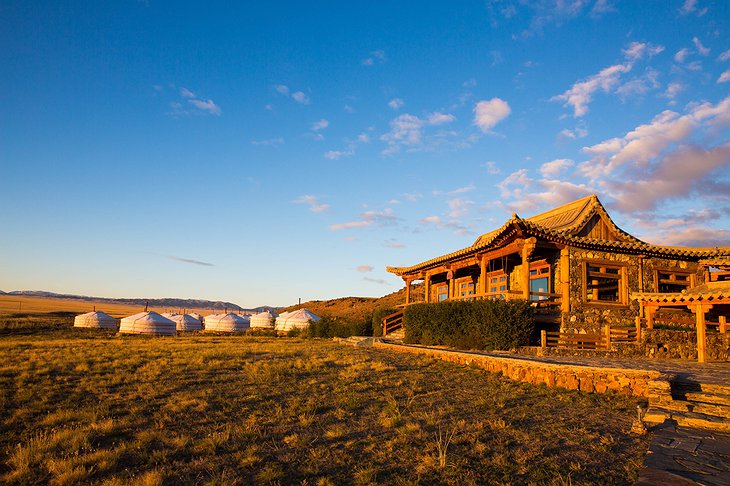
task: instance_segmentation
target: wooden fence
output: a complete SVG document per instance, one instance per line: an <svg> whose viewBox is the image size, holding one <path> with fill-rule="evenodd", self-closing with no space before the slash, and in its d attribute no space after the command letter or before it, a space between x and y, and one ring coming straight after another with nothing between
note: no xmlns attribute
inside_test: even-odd
<svg viewBox="0 0 730 486"><path fill-rule="evenodd" d="M541 331L541 347L551 347L573 349L600 350L610 350L613 343L638 343L640 338L640 331L635 327L614 327L606 325L600 333L573 333L546 331Z"/></svg>

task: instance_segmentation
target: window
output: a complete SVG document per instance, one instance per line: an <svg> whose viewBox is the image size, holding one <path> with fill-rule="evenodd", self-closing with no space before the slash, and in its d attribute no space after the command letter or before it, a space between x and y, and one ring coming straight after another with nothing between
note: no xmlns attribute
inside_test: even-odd
<svg viewBox="0 0 730 486"><path fill-rule="evenodd" d="M620 303L625 303L623 286L625 281L624 274L625 267L621 265L591 262L585 262L585 298L586 302Z"/></svg>
<svg viewBox="0 0 730 486"><path fill-rule="evenodd" d="M499 298L504 299L506 295L498 293L502 292L506 292L508 287L507 284L507 275L502 271L498 271L489 273L487 277L488 279L488 293L492 294L493 298Z"/></svg>
<svg viewBox="0 0 730 486"><path fill-rule="evenodd" d="M673 292L679 292L693 286L692 278L690 273L686 272L670 270L657 270L655 273L655 287L658 292L666 293Z"/></svg>
<svg viewBox="0 0 730 486"><path fill-rule="evenodd" d="M448 284L442 284L437 286L436 286L435 290L437 303L448 299Z"/></svg>
<svg viewBox="0 0 730 486"><path fill-rule="evenodd" d="M533 293L541 294L545 293L549 293L550 285L550 266L546 263L531 264L530 275L530 300L534 301L541 300L546 300L550 297L546 295L533 295Z"/></svg>
<svg viewBox="0 0 730 486"><path fill-rule="evenodd" d="M469 281L460 282L458 286L459 296L463 296L472 295L474 294L474 285L473 281L469 280Z"/></svg>

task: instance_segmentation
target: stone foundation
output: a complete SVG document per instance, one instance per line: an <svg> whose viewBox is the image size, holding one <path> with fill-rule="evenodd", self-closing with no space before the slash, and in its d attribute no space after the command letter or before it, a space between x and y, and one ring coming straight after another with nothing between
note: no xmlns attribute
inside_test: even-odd
<svg viewBox="0 0 730 486"><path fill-rule="evenodd" d="M493 373L501 373L508 378L537 385L543 384L550 387L558 387L592 393L601 393L612 392L649 399L654 403L661 403L671 399L669 380L673 377L657 371L596 367L538 362L525 359L502 357L418 346L393 344L376 341L374 346L379 348L430 356L454 363L477 367Z"/></svg>

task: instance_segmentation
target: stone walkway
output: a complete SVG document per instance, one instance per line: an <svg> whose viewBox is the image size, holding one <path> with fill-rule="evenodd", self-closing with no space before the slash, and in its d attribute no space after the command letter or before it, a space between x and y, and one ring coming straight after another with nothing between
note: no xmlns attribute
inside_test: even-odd
<svg viewBox="0 0 730 486"><path fill-rule="evenodd" d="M636 486L675 485L694 485L725 486L730 485L730 435L712 431L679 427L668 419L664 424L657 425L652 431L652 442L644 461L644 466L640 473Z"/></svg>

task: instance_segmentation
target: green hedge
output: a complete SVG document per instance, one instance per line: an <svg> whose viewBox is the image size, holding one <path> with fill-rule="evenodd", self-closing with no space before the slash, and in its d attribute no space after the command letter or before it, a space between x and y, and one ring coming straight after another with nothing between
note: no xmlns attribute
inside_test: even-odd
<svg viewBox="0 0 730 486"><path fill-rule="evenodd" d="M378 308L373 312L372 321L372 328L373 332L372 335L377 337L382 336L383 326L383 318L397 311L393 308Z"/></svg>
<svg viewBox="0 0 730 486"><path fill-rule="evenodd" d="M352 320L340 318L326 317L322 317L318 322L311 322L309 326L301 333L301 337L322 338L358 336L371 336L373 332L371 319L369 316L362 320Z"/></svg>
<svg viewBox="0 0 730 486"><path fill-rule="evenodd" d="M406 308L404 314L405 342L429 345L444 345L464 349L495 350L508 350L518 346L529 344L530 337L534 330L534 309L526 300L475 300L411 305Z"/></svg>

